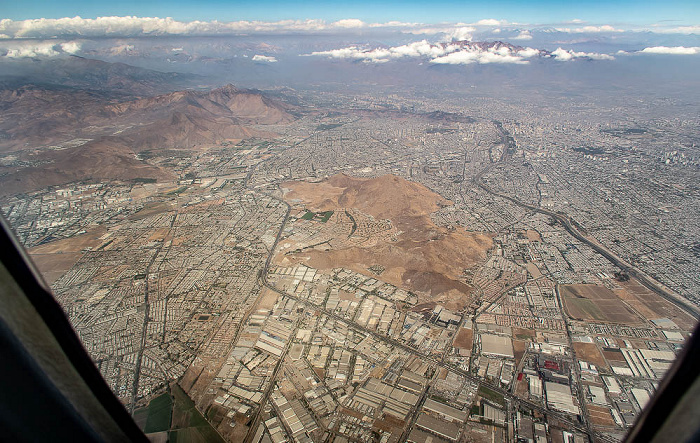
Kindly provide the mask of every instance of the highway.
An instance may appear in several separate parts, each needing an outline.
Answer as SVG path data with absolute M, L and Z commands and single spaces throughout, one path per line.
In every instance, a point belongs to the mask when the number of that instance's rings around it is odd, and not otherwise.
M 419 351 L 399 341 L 357 324 L 307 300 L 288 293 L 275 287 L 267 281 L 267 276 L 274 253 L 290 214 L 291 206 L 281 198 L 268 193 L 264 194 L 281 202 L 288 208 L 264 266 L 258 277 L 260 285 L 283 296 L 287 297 L 322 313 L 335 320 L 343 323 L 356 330 L 372 336 L 376 339 L 417 356 L 439 368 L 445 368 L 475 383 L 485 386 L 503 396 L 506 400 L 523 406 L 557 420 L 572 430 L 588 435 L 590 440 L 594 442 L 594 436 L 599 440 L 610 440 L 607 436 L 597 432 L 593 433 L 588 426 L 577 421 L 569 414 L 548 409 L 543 405 L 517 397 L 507 390 L 481 379 L 453 364 L 444 361 L 444 352 L 439 358 Z M 590 241 L 578 231 L 567 216 L 523 203 L 511 197 L 495 192 L 483 182 L 482 177 L 496 162 L 479 173 L 474 179 L 474 183 L 491 194 L 508 200 L 522 207 L 551 216 L 565 227 L 568 232 L 582 242 L 589 245 L 617 265 L 614 255 L 601 246 Z M 276 366 L 271 380 L 265 391 L 260 407 L 255 415 L 248 435 L 245 442 L 249 443 L 260 421 L 263 406 L 269 397 L 289 346 L 290 340 Z M 436 376 L 432 377 L 421 393 L 418 403 L 412 408 L 408 423 L 399 441 L 405 441 L 414 424 L 418 412 L 427 395 Z M 507 145 L 498 161 L 506 161 L 512 152 L 512 139 Z M 644 283 L 631 266 L 619 267 Z M 249 170 L 245 181 L 247 187 L 256 165 Z M 662 290 L 653 285 L 657 293 Z
M 611 251 L 597 241 L 581 233 L 575 225 L 575 223 L 570 215 L 552 211 L 520 201 L 513 197 L 496 192 L 484 182 L 483 177 L 496 163 L 494 163 L 479 173 L 474 179 L 475 184 L 488 193 L 494 196 L 505 199 L 519 206 L 551 217 L 564 227 L 567 232 L 581 242 L 587 245 L 593 249 L 627 274 L 636 279 L 647 288 L 690 314 L 696 319 L 700 318 L 700 310 L 688 301 L 683 298 L 679 295 L 674 294 L 664 286 L 637 268 L 628 263 Z

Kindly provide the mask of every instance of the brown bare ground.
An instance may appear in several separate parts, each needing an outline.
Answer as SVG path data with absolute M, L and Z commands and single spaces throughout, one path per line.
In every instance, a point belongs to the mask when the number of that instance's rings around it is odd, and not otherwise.
M 643 303 L 637 298 L 625 289 L 619 289 L 614 291 L 613 291 L 619 298 L 625 301 L 629 305 L 636 310 L 639 314 L 645 318 L 650 319 L 654 319 L 658 317 L 658 314 L 651 310 L 648 306 Z
M 145 204 L 143 209 L 129 216 L 128 219 L 133 220 L 140 220 L 150 216 L 170 211 L 174 209 L 174 205 L 170 202 L 153 202 Z M 177 185 L 172 187 L 167 188 L 163 191 L 164 193 L 168 191 L 178 189 Z
M 600 406 L 590 405 L 586 406 L 589 416 L 590 420 L 593 425 L 604 426 L 608 427 L 615 426 L 615 423 L 608 408 Z
M 341 174 L 318 183 L 302 182 L 290 182 L 283 185 L 290 190 L 285 196 L 288 201 L 301 200 L 312 211 L 338 210 L 342 208 L 354 208 L 379 220 L 388 218 L 400 232 L 397 241 L 381 240 L 371 248 L 352 246 L 326 251 L 313 250 L 287 255 L 291 259 L 321 269 L 345 267 L 367 275 L 369 266 L 380 265 L 386 269 L 381 278 L 390 283 L 418 293 L 424 300 L 446 295 L 441 301 L 454 301 L 449 308 L 458 310 L 468 303 L 472 287 L 460 279 L 464 270 L 473 268 L 485 258 L 486 251 L 492 246 L 492 239 L 487 235 L 459 229 L 450 230 L 435 225 L 430 218 L 430 214 L 451 203 L 423 186 L 392 175 L 369 179 L 354 178 Z
M 542 275 L 540 269 L 534 263 L 530 262 L 526 263 L 526 268 L 531 275 L 533 279 L 537 279 L 541 277 Z
M 95 228 L 86 233 L 69 238 L 50 242 L 42 245 L 31 248 L 27 251 L 31 254 L 52 254 L 70 252 L 79 252 L 88 247 L 97 247 L 104 241 L 99 238 L 107 232 L 106 228 L 102 227 L 95 227 Z
M 631 279 L 630 281 L 620 283 L 627 293 L 631 294 L 643 304 L 656 314 L 649 319 L 664 318 L 668 318 L 675 322 L 680 328 L 686 331 L 693 331 L 697 322 L 693 317 L 680 308 L 656 294 L 640 284 L 637 280 Z
M 612 291 L 602 286 L 587 284 L 577 284 L 573 285 L 562 285 L 559 289 L 563 301 L 568 315 L 573 318 L 582 321 L 595 321 L 616 323 L 620 323 L 628 325 L 643 325 L 646 323 Z
M 623 355 L 621 351 L 617 350 L 612 350 L 608 351 L 603 349 L 602 353 L 606 360 L 616 362 L 625 362 L 624 356 Z
M 72 267 L 83 255 L 82 250 L 89 247 L 94 248 L 105 242 L 99 238 L 107 232 L 106 228 L 102 227 L 97 227 L 84 234 L 78 235 L 74 237 L 54 241 L 38 246 L 29 249 L 28 251 L 32 260 L 49 285 L 53 283 Z
M 263 288 L 260 295 L 258 299 L 259 301 L 257 309 L 272 309 L 280 296 L 275 292 L 267 288 Z
M 526 350 L 530 342 L 521 340 L 513 339 L 512 341 L 515 361 L 516 367 L 520 362 L 525 353 Z
M 525 340 L 529 338 L 534 339 L 536 336 L 536 332 L 533 330 L 529 329 L 517 328 L 513 328 L 512 332 L 513 336 L 514 339 Z
M 384 431 L 392 433 L 400 434 L 402 429 L 405 424 L 405 421 L 396 418 L 390 415 L 385 415 L 383 419 L 377 420 L 374 423 L 374 428 Z
M 454 339 L 453 345 L 455 348 L 466 349 L 472 350 L 473 332 L 471 329 L 464 328 L 460 328 Z
M 574 342 L 573 345 L 574 350 L 578 359 L 591 363 L 592 363 L 598 367 L 601 368 L 607 367 L 605 360 L 595 344 L 591 343 Z
M 528 399 L 528 385 L 527 378 L 523 376 L 522 380 L 517 380 L 517 376 L 516 378 L 514 390 L 514 394 L 518 397 L 526 399 Z
M 170 232 L 170 228 L 156 228 L 153 233 L 149 236 L 148 241 L 163 241 Z
M 527 230 L 526 232 L 526 236 L 528 240 L 533 241 L 541 241 L 541 237 L 539 233 L 537 231 L 533 230 Z
M 33 262 L 42 275 L 47 284 L 51 285 L 70 269 L 81 258 L 83 254 L 79 252 L 69 252 L 67 253 L 45 254 L 30 254 Z

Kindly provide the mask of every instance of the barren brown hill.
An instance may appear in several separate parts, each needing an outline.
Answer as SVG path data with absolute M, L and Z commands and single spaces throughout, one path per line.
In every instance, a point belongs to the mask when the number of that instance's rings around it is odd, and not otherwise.
M 397 241 L 382 241 L 372 248 L 353 247 L 324 250 L 312 250 L 288 254 L 288 258 L 322 269 L 345 267 L 367 274 L 367 268 L 374 265 L 381 265 L 385 270 L 380 277 L 391 283 L 422 294 L 424 301 L 429 299 L 447 304 L 454 309 L 464 308 L 473 289 L 462 277 L 465 270 L 472 268 L 485 259 L 486 252 L 492 245 L 491 238 L 485 234 L 472 232 L 461 229 L 449 229 L 435 225 L 431 219 L 430 214 L 451 203 L 422 185 L 391 175 L 370 179 L 359 179 L 340 174 L 318 183 L 300 182 L 290 182 L 283 185 L 290 190 L 284 197 L 288 200 L 301 200 L 309 209 L 321 211 L 354 208 L 380 219 L 389 219 L 401 232 Z
M 193 148 L 198 146 L 216 144 L 223 141 L 245 139 L 255 137 L 265 138 L 274 136 L 274 134 L 254 129 L 244 125 L 237 124 L 232 120 L 213 117 L 209 118 L 196 116 L 191 113 L 186 113 L 175 111 L 167 117 L 146 125 L 131 133 L 127 138 L 132 146 L 137 146 L 139 150 L 155 150 L 167 148 Z
M 168 180 L 175 178 L 172 173 L 138 160 L 133 150 L 120 139 L 107 137 L 99 140 L 93 141 L 77 147 L 54 151 L 45 151 L 29 157 L 40 165 L 13 171 L 1 178 L 0 195 L 7 195 L 41 189 L 48 186 L 59 185 L 80 180 L 102 180 L 106 179 L 121 180 L 147 179 Z
M 172 174 L 136 159 L 135 154 L 145 150 L 187 149 L 215 145 L 227 141 L 254 138 L 274 138 L 277 134 L 261 129 L 259 125 L 288 123 L 294 119 L 287 111 L 287 106 L 253 91 L 241 91 L 230 85 L 209 92 L 193 91 L 180 91 L 148 98 L 121 100 L 110 95 L 61 87 L 26 86 L 18 89 L 0 91 L 0 150 L 12 151 L 12 156 L 0 170 L 1 194 L 5 195 L 35 190 L 48 186 L 83 180 L 99 179 L 172 178 Z M 93 140 L 79 147 L 70 147 L 80 143 L 80 141 Z
M 283 124 L 293 121 L 294 117 L 287 111 L 288 106 L 254 91 L 239 90 L 229 85 L 212 91 L 180 91 L 146 98 L 122 100 L 92 91 L 73 90 L 69 88 L 28 86 L 12 90 L 0 90 L 0 149 L 14 151 L 54 144 L 58 145 L 75 138 L 97 138 L 116 134 L 126 137 L 135 151 L 158 148 L 167 149 L 189 148 L 198 144 L 209 144 L 232 139 L 243 139 L 253 137 L 267 138 L 274 137 L 273 133 L 250 127 L 254 125 Z
M 107 96 L 88 91 L 79 91 L 61 87 L 47 88 L 31 85 L 27 85 L 14 89 L 0 89 L 0 139 L 0 149 L 7 150 L 14 150 L 23 149 L 28 146 L 35 147 L 61 140 L 76 138 L 76 132 L 81 126 L 75 123 L 83 120 L 98 109 L 111 101 Z
M 228 119 L 228 123 L 241 124 L 276 124 L 292 122 L 294 118 L 287 111 L 285 105 L 255 92 L 237 89 L 232 84 L 207 92 L 197 91 L 179 91 L 167 94 L 109 105 L 104 108 L 103 115 L 112 118 L 140 116 L 149 120 L 155 120 L 176 113 L 180 113 L 203 118 L 211 118 Z

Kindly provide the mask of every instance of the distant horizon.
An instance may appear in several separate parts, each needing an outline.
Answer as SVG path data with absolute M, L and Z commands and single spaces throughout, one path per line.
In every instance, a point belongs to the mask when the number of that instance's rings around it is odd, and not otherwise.
M 487 4 L 483 2 L 439 0 L 427 4 L 415 0 L 374 2 L 368 0 L 352 1 L 333 1 L 320 4 L 308 1 L 250 0 L 231 2 L 220 0 L 206 0 L 201 3 L 181 0 L 169 1 L 148 1 L 94 2 L 86 0 L 77 0 L 69 2 L 55 2 L 44 0 L 29 0 L 4 5 L 1 18 L 16 21 L 42 19 L 117 17 L 125 16 L 170 18 L 182 22 L 203 21 L 233 22 L 242 20 L 271 22 L 283 20 L 317 20 L 329 22 L 350 19 L 355 19 L 370 23 L 380 23 L 394 21 L 428 24 L 445 23 L 473 23 L 487 19 L 532 26 L 542 26 L 575 23 L 641 26 L 639 25 L 673 26 L 694 25 L 700 23 L 700 8 L 695 1 L 677 0 L 664 2 L 623 0 L 619 1 L 585 0 L 574 4 L 549 0 L 529 2 L 514 0 L 498 0 Z

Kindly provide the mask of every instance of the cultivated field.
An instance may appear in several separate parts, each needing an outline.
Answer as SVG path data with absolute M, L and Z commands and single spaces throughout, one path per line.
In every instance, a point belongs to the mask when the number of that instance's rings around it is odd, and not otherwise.
M 637 303 L 641 304 L 654 314 L 648 319 L 664 318 L 668 318 L 675 322 L 681 329 L 692 332 L 697 322 L 694 318 L 672 303 L 659 296 L 640 284 L 635 280 L 629 280 L 631 281 L 620 283 L 626 293 L 635 299 Z
M 578 284 L 574 285 L 563 285 L 558 288 L 568 315 L 573 318 L 582 321 L 589 321 L 619 323 L 633 326 L 636 325 L 643 325 L 646 323 L 612 291 L 602 286 L 586 284 Z

